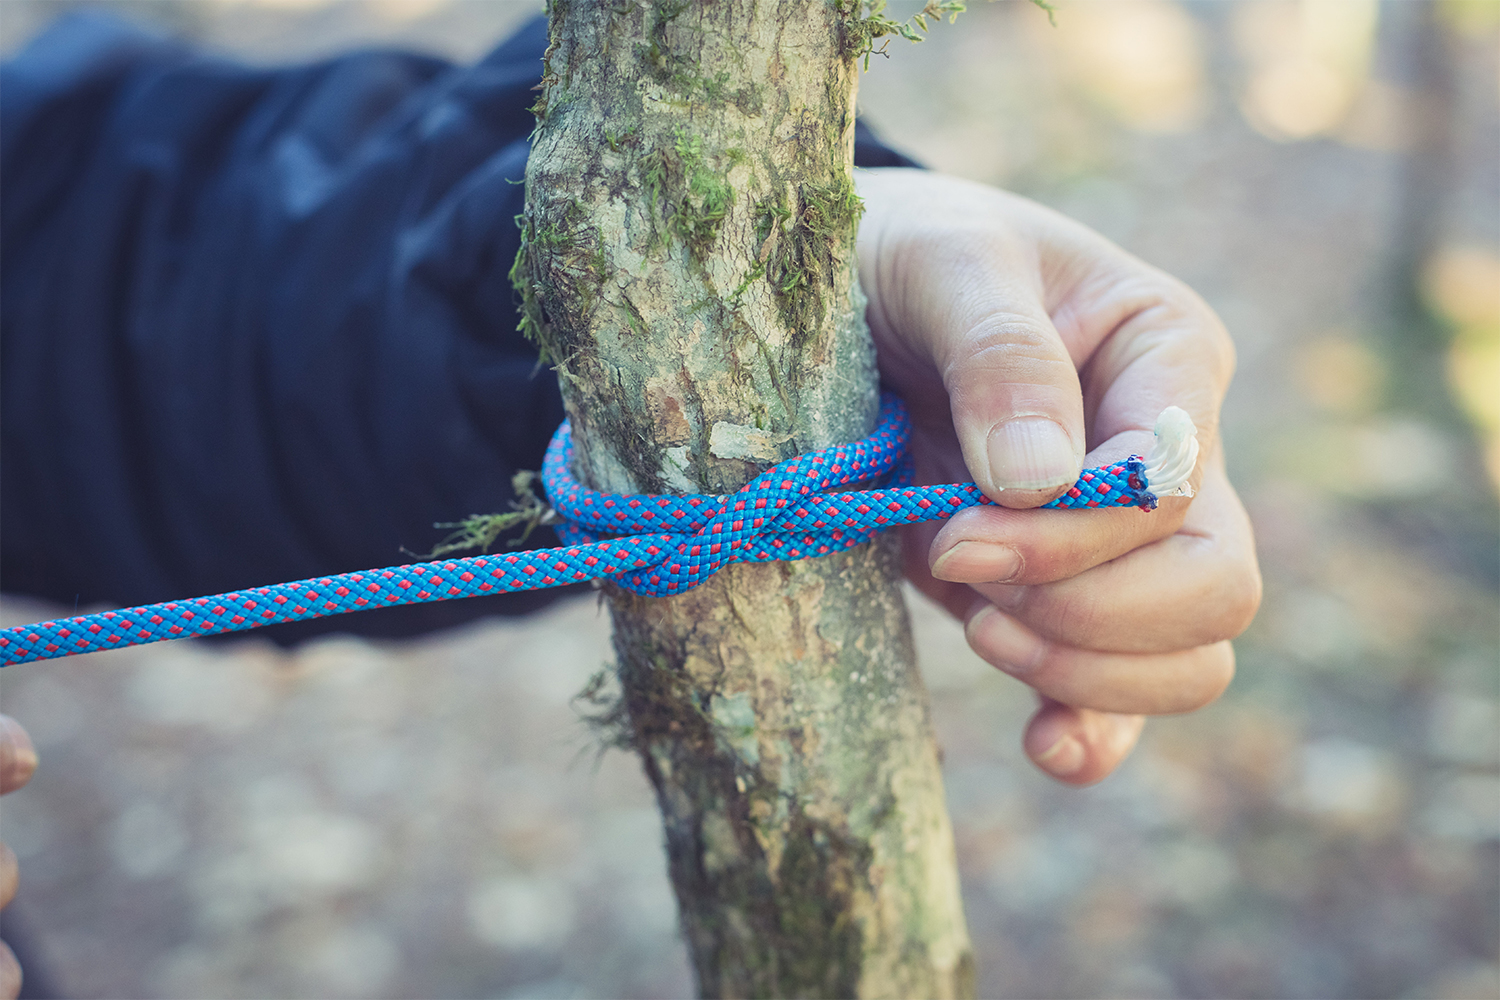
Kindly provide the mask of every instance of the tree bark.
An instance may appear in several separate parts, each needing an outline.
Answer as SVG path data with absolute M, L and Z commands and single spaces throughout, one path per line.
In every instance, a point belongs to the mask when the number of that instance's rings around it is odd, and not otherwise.
M 775 461 L 868 434 L 877 408 L 877 378 L 855 270 L 854 237 L 860 207 L 851 180 L 857 61 L 870 42 L 861 4 L 801 0 L 742 0 L 714 3 L 552 0 L 548 51 L 527 178 L 522 250 L 513 271 L 529 330 L 557 370 L 574 430 L 576 475 L 594 488 L 616 492 L 732 492 Z M 620 683 L 631 736 L 658 795 L 685 937 L 704 996 L 971 996 L 973 968 L 926 694 L 917 673 L 892 535 L 821 560 L 730 566 L 689 594 L 652 599 L 609 587 Z

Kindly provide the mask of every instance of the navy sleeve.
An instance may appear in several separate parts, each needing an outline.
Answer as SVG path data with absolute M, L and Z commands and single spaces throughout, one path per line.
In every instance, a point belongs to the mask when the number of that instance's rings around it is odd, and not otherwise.
M 253 68 L 210 56 L 110 17 L 72 14 L 0 70 L 0 587 L 65 602 L 148 603 L 403 561 L 402 546 L 423 552 L 441 536 L 432 523 L 506 508 L 514 471 L 538 468 L 547 439 L 563 415 L 555 379 L 520 335 L 508 270 L 516 252 L 532 103 L 546 41 L 544 21 L 534 21 L 480 62 L 466 68 L 402 52 L 363 51 L 305 67 Z M 556 595 L 544 592 L 373 611 L 272 629 L 283 642 L 323 630 L 406 636 L 486 614 L 528 611 Z M 861 128 L 856 143 L 862 165 L 912 165 Z

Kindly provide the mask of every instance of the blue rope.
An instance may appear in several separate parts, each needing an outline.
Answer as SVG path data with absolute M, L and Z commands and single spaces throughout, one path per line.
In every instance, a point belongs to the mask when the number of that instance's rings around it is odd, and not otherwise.
M 897 525 L 948 518 L 962 509 L 991 503 L 974 484 L 913 486 L 905 448 L 911 426 L 903 403 L 889 394 L 882 399 L 878 430 L 863 440 L 801 455 L 773 467 L 734 494 L 669 496 L 604 494 L 584 487 L 570 475 L 571 431 L 566 421 L 555 433 L 544 460 L 542 480 L 554 509 L 566 520 L 557 528 L 564 546 L 373 569 L 14 627 L 0 631 L 0 666 L 186 637 L 212 635 L 375 608 L 563 586 L 605 577 L 636 593 L 665 597 L 693 588 L 729 563 L 813 558 L 854 547 Z M 1044 507 L 1070 509 L 1136 506 L 1148 511 L 1156 507 L 1139 455 L 1120 464 L 1084 471 L 1073 488 Z M 838 487 L 883 477 L 888 484 L 878 489 L 838 492 Z

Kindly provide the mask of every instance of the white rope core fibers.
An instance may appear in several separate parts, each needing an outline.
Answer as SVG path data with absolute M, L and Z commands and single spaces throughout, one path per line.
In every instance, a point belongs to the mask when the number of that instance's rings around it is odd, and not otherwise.
M 1170 406 L 1161 413 L 1155 425 L 1156 440 L 1147 459 L 1145 472 L 1149 490 L 1158 497 L 1175 496 L 1192 497 L 1193 492 L 1188 480 L 1196 464 L 1199 451 L 1195 425 L 1186 411 L 1176 406 Z

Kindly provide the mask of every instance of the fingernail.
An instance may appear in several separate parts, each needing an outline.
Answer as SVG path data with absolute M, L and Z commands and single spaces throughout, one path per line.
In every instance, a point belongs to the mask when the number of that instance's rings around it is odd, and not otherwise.
M 1074 736 L 1066 735 L 1055 742 L 1050 748 L 1034 757 L 1034 762 L 1045 771 L 1057 777 L 1064 778 L 1074 775 L 1084 766 L 1086 755 L 1082 743 Z
M 1004 583 L 1018 576 L 1023 566 L 1021 554 L 1016 550 L 1007 546 L 977 541 L 960 541 L 939 556 L 932 566 L 932 573 L 937 579 L 961 583 Z
M 966 638 L 975 652 L 992 665 L 1013 676 L 1023 678 L 1034 672 L 1042 657 L 1044 643 L 1021 625 L 992 606 L 987 606 L 974 614 L 966 624 Z
M 1044 489 L 1074 482 L 1080 470 L 1081 460 L 1068 433 L 1058 424 L 1045 418 L 1020 418 L 1000 424 L 989 433 L 988 449 L 993 484 L 1003 489 Z

